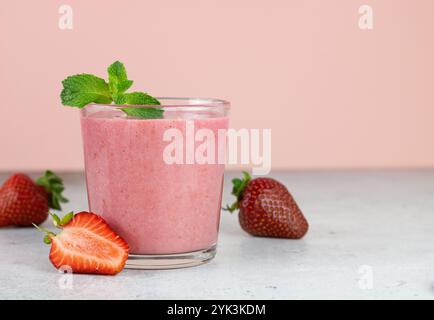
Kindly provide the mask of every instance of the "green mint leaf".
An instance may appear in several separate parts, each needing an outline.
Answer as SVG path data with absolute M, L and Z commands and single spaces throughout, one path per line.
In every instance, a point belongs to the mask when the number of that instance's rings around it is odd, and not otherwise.
M 77 107 L 81 108 L 90 103 L 98 103 L 102 104 L 107 103 L 107 104 L 112 102 L 112 97 L 108 85 L 105 80 L 90 74 L 77 74 L 79 75 L 70 76 L 62 81 L 63 89 L 60 96 L 63 105 Z
M 122 95 L 116 97 L 115 104 L 137 105 L 160 105 L 160 102 L 155 98 L 145 93 L 141 92 L 134 92 L 130 93 L 126 93 Z M 130 116 L 142 119 L 156 119 L 163 118 L 164 109 L 158 108 L 120 108 L 123 112 Z
M 142 119 L 158 119 L 163 118 L 163 113 L 164 113 L 163 109 L 159 108 L 152 108 L 146 107 L 148 108 L 120 108 L 123 112 L 130 116 Z
M 124 93 L 127 90 L 132 86 L 133 82 L 132 80 L 126 80 L 124 81 L 119 83 L 118 88 L 118 92 Z
M 130 93 L 126 93 L 119 97 L 117 104 L 139 105 L 160 105 L 160 102 L 155 98 L 145 93 L 141 92 L 134 92 Z
M 122 104 L 122 102 L 124 98 L 124 94 L 121 94 L 115 93 L 111 96 L 113 96 L 113 100 L 115 104 Z
M 133 82 L 132 80 L 128 80 L 127 73 L 124 65 L 120 61 L 116 61 L 108 67 L 109 83 L 109 88 L 111 92 L 115 95 L 122 94 L 132 86 Z

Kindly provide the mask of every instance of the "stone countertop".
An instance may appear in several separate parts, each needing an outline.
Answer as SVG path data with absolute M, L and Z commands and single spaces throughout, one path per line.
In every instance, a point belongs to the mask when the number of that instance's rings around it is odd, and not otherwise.
M 75 275 L 67 279 L 53 268 L 48 259 L 49 247 L 43 244 L 41 233 L 31 228 L 0 228 L 0 299 L 314 299 L 318 298 L 333 299 L 337 298 L 352 299 L 434 299 L 434 171 L 416 171 L 300 172 L 275 172 L 271 175 L 285 183 L 296 199 L 310 223 L 310 231 L 303 240 L 288 240 L 251 237 L 240 229 L 236 215 L 223 212 L 217 257 L 211 262 L 201 266 L 183 269 L 154 271 L 125 270 L 115 277 L 107 276 Z M 64 175 L 69 201 L 64 210 L 87 210 L 87 203 L 84 177 L 82 173 Z M 233 173 L 228 173 L 226 177 L 223 203 L 231 202 L 230 183 Z M 0 174 L 0 182 L 4 181 L 8 174 Z

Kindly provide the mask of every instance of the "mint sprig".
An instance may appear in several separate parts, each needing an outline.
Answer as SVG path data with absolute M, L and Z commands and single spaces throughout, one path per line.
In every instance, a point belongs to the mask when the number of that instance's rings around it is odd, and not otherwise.
M 160 102 L 155 98 L 144 92 L 133 92 L 129 93 L 125 92 L 132 86 L 133 81 L 128 78 L 125 66 L 120 61 L 116 61 L 108 67 L 108 83 L 103 79 L 91 74 L 79 74 L 68 77 L 62 81 L 63 89 L 60 95 L 61 99 L 63 105 L 81 108 L 90 103 L 105 104 L 109 104 L 113 102 L 117 105 L 160 105 Z M 130 116 L 146 119 L 151 119 L 162 118 L 164 113 L 162 109 L 149 107 L 145 108 L 128 108 L 123 107 L 118 108 Z

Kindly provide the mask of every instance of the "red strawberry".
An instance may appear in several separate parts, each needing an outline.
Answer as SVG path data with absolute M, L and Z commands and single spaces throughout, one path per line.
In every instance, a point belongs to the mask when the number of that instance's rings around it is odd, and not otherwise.
M 71 268 L 74 273 L 115 275 L 122 270 L 128 257 L 129 246 L 125 241 L 112 230 L 102 217 L 96 214 L 88 212 L 81 212 L 73 215 L 72 211 L 61 219 L 53 214 L 54 224 L 63 230 L 57 235 L 48 230 L 39 227 L 35 225 L 38 229 L 46 233 L 44 242 L 51 245 L 49 258 L 53 265 L 58 269 L 63 266 Z
M 51 171 L 46 171 L 43 177 L 39 178 L 36 183 L 28 176 L 24 174 L 16 174 L 10 177 L 4 184 L 0 190 L 0 226 L 31 226 L 32 223 L 39 224 L 45 221 L 48 215 L 49 208 L 61 210 L 60 202 L 67 202 L 67 199 L 62 196 L 63 186 L 62 180 Z
M 256 178 L 252 180 L 248 173 L 244 172 L 244 179 L 233 179 L 233 189 L 232 194 L 237 197 L 236 202 L 230 206 L 226 206 L 225 210 L 232 212 L 239 208 L 239 221 L 242 228 L 251 235 L 258 236 L 274 237 L 296 239 L 302 238 L 308 230 L 308 223 L 299 208 L 294 199 L 285 186 L 276 180 L 269 178 Z

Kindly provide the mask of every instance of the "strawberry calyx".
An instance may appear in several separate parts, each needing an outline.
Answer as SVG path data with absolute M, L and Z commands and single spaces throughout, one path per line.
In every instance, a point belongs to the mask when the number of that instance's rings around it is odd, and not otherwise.
M 238 209 L 239 209 L 239 204 L 242 198 L 243 193 L 247 185 L 251 180 L 251 177 L 249 173 L 245 171 L 243 171 L 243 178 L 236 178 L 232 179 L 233 188 L 231 194 L 235 196 L 236 197 L 236 201 L 230 205 L 226 205 L 226 206 L 223 210 L 231 212 L 231 213 Z
M 74 216 L 74 214 L 72 211 L 66 214 L 61 218 L 57 215 L 53 213 L 50 213 L 51 217 L 52 217 L 54 226 L 60 229 L 62 229 L 62 227 L 70 222 Z
M 43 242 L 46 244 L 51 244 L 52 240 L 52 238 L 56 236 L 57 235 L 53 232 L 45 228 L 39 226 L 34 223 L 32 223 L 34 227 L 38 229 L 40 231 L 44 233 L 45 233 L 45 235 L 43 239 Z
M 64 191 L 63 180 L 58 176 L 50 170 L 46 170 L 43 176 L 36 180 L 36 184 L 42 186 L 49 195 L 48 202 L 49 207 L 56 210 L 61 210 L 61 206 L 60 203 L 65 203 L 69 200 L 63 196 L 62 193 Z
M 54 226 L 60 229 L 62 229 L 64 225 L 68 224 L 72 219 L 74 217 L 74 213 L 70 212 L 65 215 L 61 218 L 57 215 L 53 213 L 50 212 L 50 216 L 52 217 Z M 31 224 L 40 231 L 44 233 L 45 233 L 45 235 L 43 239 L 44 243 L 49 244 L 51 244 L 52 240 L 52 238 L 56 236 L 56 234 L 50 230 L 47 229 L 37 225 L 34 223 Z

